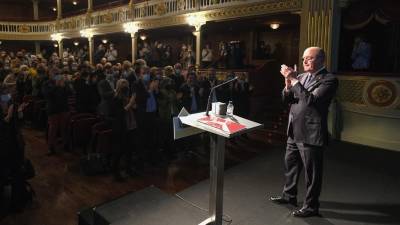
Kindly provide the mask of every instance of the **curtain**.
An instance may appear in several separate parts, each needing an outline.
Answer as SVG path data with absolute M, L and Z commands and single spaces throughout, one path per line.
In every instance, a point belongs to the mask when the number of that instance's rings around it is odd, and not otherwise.
M 351 30 L 360 29 L 368 25 L 372 21 L 374 20 L 381 24 L 394 23 L 400 23 L 400 1 L 396 0 L 377 0 L 363 1 L 359 0 L 352 3 L 347 9 L 343 10 L 343 24 L 345 29 Z

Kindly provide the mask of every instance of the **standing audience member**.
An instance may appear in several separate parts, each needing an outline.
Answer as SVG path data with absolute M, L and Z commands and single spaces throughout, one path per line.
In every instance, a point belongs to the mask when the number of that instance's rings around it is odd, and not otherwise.
M 20 190 L 24 188 L 25 180 L 22 169 L 24 162 L 24 151 L 25 143 L 20 129 L 19 120 L 19 116 L 27 105 L 25 103 L 18 105 L 14 100 L 15 95 L 11 95 L 5 88 L 0 85 L 0 144 L 1 148 L 0 155 L 0 191 L 2 191 L 5 184 L 11 182 L 11 199 L 10 210 L 21 210 L 25 205 L 27 201 L 27 197 L 21 194 Z
M 17 79 L 19 71 L 17 71 L 19 70 L 14 68 L 11 73 L 8 74 L 5 78 L 3 82 L 3 87 L 7 89 L 7 91 L 13 94 L 15 94 L 17 91 Z
M 136 119 L 134 114 L 135 102 L 135 95 L 129 96 L 129 83 L 126 79 L 121 79 L 117 82 L 115 95 L 112 100 L 110 112 L 110 118 L 112 122 L 112 141 L 114 148 L 112 154 L 112 170 L 114 177 L 115 181 L 123 181 L 123 177 L 121 175 L 121 167 L 120 162 L 123 157 L 126 163 L 126 170 L 129 175 L 133 176 L 134 174 L 132 162 L 133 153 L 136 149 L 136 132 L 137 128 Z
M 159 106 L 159 130 L 160 134 L 159 137 L 159 141 L 160 147 L 162 147 L 169 158 L 172 157 L 174 149 L 173 144 L 173 139 L 172 118 L 177 115 L 177 103 L 175 87 L 174 80 L 170 78 L 174 72 L 172 66 L 167 66 L 165 69 L 165 73 L 160 82 L 160 92 L 158 100 Z
M 191 113 L 195 113 L 199 111 L 200 109 L 200 102 L 199 87 L 197 81 L 196 74 L 194 73 L 190 73 L 189 75 L 188 73 L 187 83 L 183 84 L 180 91 L 182 92 L 182 97 L 181 102 L 182 100 L 182 105 Z
M 105 75 L 102 71 L 98 71 L 96 75 L 97 75 L 98 79 L 97 87 L 100 98 L 100 103 L 98 107 L 98 113 L 100 117 L 107 118 L 109 115 L 111 106 L 110 106 L 112 99 L 114 95 L 114 90 L 110 84 L 106 79 Z
M 372 51 L 371 44 L 367 42 L 365 38 L 360 36 L 359 36 L 355 38 L 354 43 L 354 44 L 351 56 L 352 62 L 352 68 L 355 70 L 365 70 L 369 69 L 372 55 Z
M 180 88 L 184 82 L 185 79 L 182 74 L 182 65 L 180 63 L 176 63 L 174 66 L 174 70 L 175 72 L 171 78 L 174 80 L 175 86 L 175 91 L 178 93 L 180 89 Z
M 108 60 L 107 61 L 114 65 L 118 57 L 118 51 L 115 49 L 114 44 L 110 44 L 110 45 L 106 52 L 105 53 L 104 57 Z
M 210 44 L 206 44 L 205 48 L 202 51 L 202 67 L 205 68 L 209 68 L 207 67 L 211 66 L 213 58 L 213 54 L 212 50 L 210 46 Z
M 101 60 L 104 56 L 106 52 L 106 49 L 103 44 L 99 44 L 98 48 L 97 49 L 94 54 L 94 63 L 100 63 Z
M 57 133 L 61 133 L 61 139 L 64 149 L 67 149 L 66 136 L 66 125 L 68 118 L 69 110 L 68 101 L 68 97 L 71 92 L 65 84 L 65 78 L 61 75 L 59 69 L 53 68 L 50 74 L 50 79 L 44 84 L 43 88 L 43 92 L 45 97 L 47 101 L 48 125 L 48 155 L 54 155 L 57 147 Z
M 249 117 L 250 109 L 250 99 L 251 89 L 250 85 L 246 79 L 246 75 L 244 73 L 240 73 L 238 76 L 238 80 L 234 82 L 234 87 L 232 99 L 233 103 L 235 106 L 235 114 L 239 116 L 244 118 L 248 118 Z

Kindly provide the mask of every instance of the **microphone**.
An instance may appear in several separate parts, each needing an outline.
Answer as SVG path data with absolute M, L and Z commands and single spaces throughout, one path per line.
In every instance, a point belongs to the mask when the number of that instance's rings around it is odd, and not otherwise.
M 211 97 L 214 91 L 218 88 L 234 81 L 238 79 L 238 76 L 235 76 L 235 77 L 220 84 L 215 86 L 212 88 L 211 88 L 207 103 L 206 112 L 206 116 L 209 116 L 209 112 L 211 103 Z

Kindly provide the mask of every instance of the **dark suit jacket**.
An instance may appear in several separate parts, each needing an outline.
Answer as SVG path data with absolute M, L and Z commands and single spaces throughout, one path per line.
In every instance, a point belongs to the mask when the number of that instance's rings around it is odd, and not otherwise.
M 101 99 L 101 101 L 98 107 L 98 113 L 102 116 L 108 117 L 110 115 L 111 105 L 112 100 L 114 96 L 114 91 L 106 79 L 103 79 L 99 81 L 97 85 L 98 92 Z
M 282 90 L 283 101 L 291 104 L 289 116 L 287 135 L 296 143 L 304 143 L 317 146 L 323 146 L 327 144 L 328 140 L 327 118 L 330 104 L 332 99 L 334 96 L 338 87 L 338 81 L 336 77 L 325 69 L 323 69 L 313 77 L 311 81 L 305 86 L 303 86 L 307 73 L 300 74 L 298 77 L 299 82 L 295 85 L 291 87 L 289 91 Z
M 191 111 L 192 101 L 193 100 L 191 94 L 191 87 L 186 83 L 185 83 L 181 86 L 180 91 L 181 93 L 182 91 L 182 99 L 181 99 L 183 107 L 184 107 L 191 113 L 197 113 Z M 205 107 L 201 105 L 200 97 L 199 92 L 199 87 L 196 85 L 194 85 L 194 89 L 195 97 L 197 105 L 197 112 L 198 112 Z

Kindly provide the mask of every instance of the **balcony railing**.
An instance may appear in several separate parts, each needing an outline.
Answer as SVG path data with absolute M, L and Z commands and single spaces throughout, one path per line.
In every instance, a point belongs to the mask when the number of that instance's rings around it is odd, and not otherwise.
M 55 32 L 55 27 L 53 22 L 0 22 L 0 33 L 20 33 L 18 34 L 25 33 L 50 33 Z
M 277 2 L 277 0 L 152 0 L 132 5 L 127 5 L 93 12 L 89 14 L 85 14 L 66 18 L 60 20 L 47 22 L 0 22 L 0 33 L 15 34 L 50 34 L 56 32 L 67 32 L 78 31 L 87 28 L 99 27 L 108 25 L 119 24 L 130 21 L 143 21 L 141 20 L 160 18 L 175 15 L 184 14 L 197 11 L 203 11 L 225 7 L 239 5 L 262 2 Z M 292 0 L 281 0 L 280 3 L 289 2 L 297 2 Z

